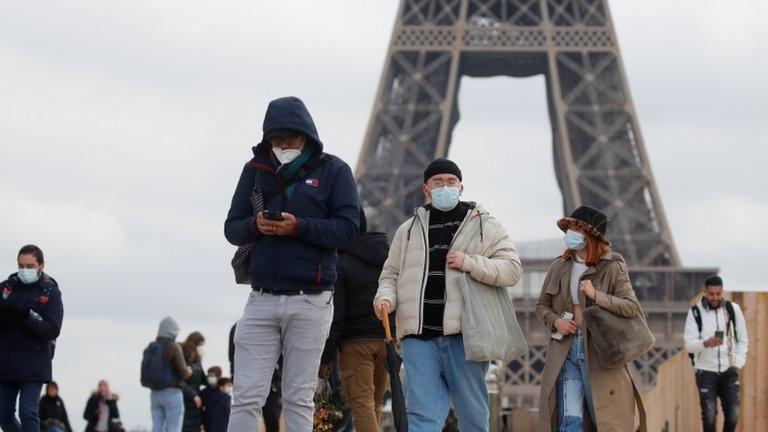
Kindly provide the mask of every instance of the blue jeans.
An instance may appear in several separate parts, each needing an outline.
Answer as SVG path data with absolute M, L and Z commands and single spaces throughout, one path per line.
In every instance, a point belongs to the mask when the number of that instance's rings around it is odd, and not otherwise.
M 153 390 L 151 393 L 151 410 L 153 425 L 152 432 L 181 432 L 184 413 L 184 407 L 182 390 L 174 388 L 168 388 L 161 390 Z
M 584 431 L 584 410 L 585 402 L 589 412 L 594 413 L 592 402 L 588 365 L 584 349 L 584 339 L 580 329 L 575 335 L 571 335 L 570 348 L 565 361 L 558 376 L 556 385 L 558 422 L 556 431 L 565 432 L 571 432 Z M 591 418 L 594 422 L 594 416 L 592 413 Z
M 40 432 L 40 427 L 38 405 L 43 384 L 43 382 L 33 381 L 0 381 L 0 427 L 5 432 Z M 20 422 L 15 415 L 17 396 L 19 401 L 19 406 Z
M 433 432 L 442 430 L 452 402 L 459 422 L 459 429 L 463 432 L 487 432 L 489 428 L 489 398 L 486 386 L 485 377 L 489 367 L 489 362 L 466 361 L 462 335 L 456 335 L 423 340 L 412 338 L 405 338 L 402 343 L 402 352 L 405 373 L 404 388 L 409 426 L 409 432 Z

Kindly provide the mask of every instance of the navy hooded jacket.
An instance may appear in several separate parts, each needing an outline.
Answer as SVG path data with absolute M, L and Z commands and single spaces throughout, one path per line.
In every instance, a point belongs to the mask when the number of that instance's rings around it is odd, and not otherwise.
M 265 204 L 265 209 L 290 213 L 299 220 L 298 233 L 294 236 L 264 236 L 256 229 L 250 196 L 254 186 L 255 175 L 259 174 L 263 196 L 272 196 L 282 188 L 282 179 L 278 171 L 280 165 L 264 138 L 253 150 L 254 158 L 243 168 L 225 224 L 225 236 L 230 243 L 238 246 L 254 242 L 249 271 L 253 287 L 277 290 L 331 291 L 336 277 L 337 248 L 353 242 L 358 232 L 359 217 L 357 187 L 350 167 L 338 157 L 322 154 L 323 146 L 309 112 L 301 100 L 295 97 L 286 97 L 271 101 L 264 118 L 263 135 L 275 130 L 286 129 L 299 131 L 308 137 L 305 150 L 314 149 L 316 155 L 306 164 L 318 167 L 295 185 L 295 191 L 291 197 L 284 191 Z M 315 158 L 325 157 L 325 162 L 317 164 Z
M 59 335 L 63 319 L 63 307 L 61 293 L 55 280 L 44 273 L 36 283 L 26 285 L 21 282 L 17 274 L 11 275 L 8 280 L 0 283 L 0 290 L 3 294 L 3 298 L 0 302 L 13 304 L 20 310 L 30 310 L 34 312 L 25 321 L 19 322 L 15 316 L 0 315 L 0 380 L 19 381 L 37 381 L 46 382 L 52 380 L 52 360 L 56 339 Z

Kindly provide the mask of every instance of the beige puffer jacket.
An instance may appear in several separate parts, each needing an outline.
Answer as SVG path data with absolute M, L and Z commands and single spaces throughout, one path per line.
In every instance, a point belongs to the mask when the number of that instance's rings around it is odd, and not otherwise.
M 389 300 L 396 314 L 397 337 L 401 340 L 404 336 L 421 333 L 423 321 L 423 304 L 428 268 L 428 234 L 429 212 L 424 206 L 415 210 L 415 216 L 404 223 L 397 229 L 379 280 L 379 286 L 374 305 L 381 300 Z M 451 250 L 461 250 L 466 254 L 461 271 L 467 273 L 477 281 L 496 287 L 512 287 L 519 281 L 523 270 L 514 245 L 504 227 L 481 206 L 473 203 L 471 209 L 458 229 L 452 243 Z M 461 273 L 446 266 L 446 299 L 443 326 L 445 335 L 461 333 L 461 318 L 462 300 L 458 285 L 458 278 Z M 476 233 L 467 246 L 467 233 Z M 473 229 L 479 223 L 479 229 Z

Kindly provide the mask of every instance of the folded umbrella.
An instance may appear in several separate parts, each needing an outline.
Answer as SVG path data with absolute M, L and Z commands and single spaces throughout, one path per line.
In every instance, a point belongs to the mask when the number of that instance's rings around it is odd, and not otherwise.
M 381 313 L 382 320 L 385 332 L 387 355 L 385 361 L 390 379 L 390 387 L 392 402 L 392 413 L 394 425 L 397 432 L 408 432 L 408 423 L 406 407 L 402 384 L 400 377 L 400 372 L 403 361 L 402 357 L 397 352 L 395 346 L 395 342 L 391 334 L 389 319 L 386 308 L 382 308 Z

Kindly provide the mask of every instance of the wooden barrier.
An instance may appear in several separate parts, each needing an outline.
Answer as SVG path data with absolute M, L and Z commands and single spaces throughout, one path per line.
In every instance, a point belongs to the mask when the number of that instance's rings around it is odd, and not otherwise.
M 741 414 L 738 432 L 768 432 L 768 369 L 766 365 L 768 358 L 768 340 L 766 336 L 768 321 L 768 293 L 734 293 L 731 298 L 742 307 L 746 319 L 749 339 L 749 350 L 746 364 L 741 373 Z M 650 392 L 643 396 L 648 418 L 649 432 L 682 432 L 701 431 L 700 407 L 694 372 L 686 351 L 682 350 L 660 366 L 658 378 L 658 385 Z M 722 418 L 719 418 L 718 430 L 722 430 Z

